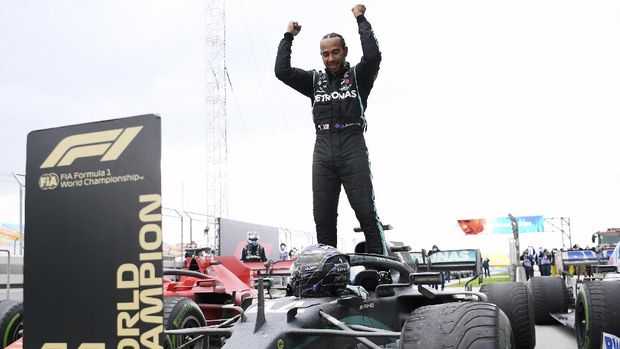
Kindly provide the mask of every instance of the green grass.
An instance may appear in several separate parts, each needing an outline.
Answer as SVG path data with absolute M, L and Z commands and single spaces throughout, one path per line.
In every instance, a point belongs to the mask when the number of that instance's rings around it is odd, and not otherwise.
M 505 273 L 493 275 L 489 278 L 484 278 L 483 284 L 487 284 L 501 282 L 510 282 L 511 280 L 509 274 Z M 472 278 L 462 278 L 460 282 L 453 282 L 449 284 L 446 284 L 446 287 L 464 287 L 466 282 Z M 474 287 L 478 287 L 480 285 L 477 279 L 470 284 Z

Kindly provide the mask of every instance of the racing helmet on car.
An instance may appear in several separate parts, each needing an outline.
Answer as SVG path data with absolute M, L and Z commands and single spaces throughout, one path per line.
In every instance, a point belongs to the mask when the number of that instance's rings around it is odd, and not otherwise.
M 333 247 L 322 244 L 315 244 L 308 247 L 298 254 L 294 262 L 291 266 L 291 272 L 290 293 L 298 297 L 310 297 L 337 296 L 345 289 L 349 282 L 350 268 L 349 257 Z
M 260 238 L 258 232 L 254 231 L 249 231 L 247 234 L 247 240 L 248 244 L 255 246 L 257 245 Z

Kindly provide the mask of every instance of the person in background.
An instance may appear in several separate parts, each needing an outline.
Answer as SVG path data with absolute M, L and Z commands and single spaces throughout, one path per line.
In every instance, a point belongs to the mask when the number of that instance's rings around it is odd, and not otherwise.
M 483 271 L 484 277 L 490 277 L 490 267 L 489 265 L 490 261 L 488 257 L 486 259 L 485 257 L 482 264 L 483 268 Z
M 279 260 L 282 261 L 286 261 L 291 259 L 289 253 L 287 249 L 287 245 L 285 243 L 281 243 L 280 245 L 279 256 Z M 280 280 L 281 286 L 285 287 L 288 283 L 289 281 L 289 277 L 287 276 L 283 276 L 279 278 Z
M 539 253 L 537 262 L 540 270 L 541 276 L 550 276 L 551 274 L 551 257 L 547 249 L 545 249 Z
M 533 269 L 534 261 L 533 257 L 529 254 L 528 250 L 526 250 L 522 252 L 524 253 L 520 256 L 520 259 L 523 263 L 523 265 L 525 269 L 526 276 L 526 280 L 530 280 L 530 277 L 533 277 L 534 271 Z
M 529 256 L 530 256 L 535 260 L 536 260 L 537 254 L 535 248 L 532 246 L 528 246 L 528 252 Z
M 259 244 L 259 233 L 255 231 L 251 231 L 247 233 L 247 243 L 246 247 L 242 251 L 241 260 L 244 262 L 256 262 L 260 261 L 265 262 L 267 260 L 264 248 Z
M 280 246 L 279 256 L 279 260 L 284 261 L 289 260 L 290 258 L 289 253 L 287 250 L 287 246 L 285 243 L 281 243 Z
M 557 254 L 561 252 L 556 248 L 553 248 L 551 252 L 551 275 L 553 276 L 557 276 L 556 257 Z
M 539 249 L 537 253 L 534 257 L 537 262 L 539 258 L 543 252 L 543 248 L 541 247 L 539 247 Z
M 437 246 L 438 245 L 433 245 L 432 247 L 427 254 L 429 256 L 430 256 L 435 253 L 440 251 Z
M 298 253 L 298 251 L 296 247 L 294 247 L 289 251 L 289 255 L 290 259 L 292 259 L 296 258 L 296 257 Z
M 438 245 L 433 245 L 432 247 L 429 251 L 427 255 L 430 257 L 432 255 L 440 251 L 437 246 Z M 441 290 L 444 290 L 445 284 L 445 279 L 446 279 L 444 274 L 443 272 L 439 275 L 441 275 Z M 431 285 L 432 288 L 437 289 L 438 289 L 438 285 Z

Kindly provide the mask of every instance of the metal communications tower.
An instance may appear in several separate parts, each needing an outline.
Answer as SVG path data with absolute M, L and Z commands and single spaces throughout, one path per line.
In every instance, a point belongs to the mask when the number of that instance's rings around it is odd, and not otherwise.
M 562 246 L 567 248 L 565 239 L 567 238 L 569 243 L 568 248 L 573 247 L 572 240 L 571 225 L 571 221 L 570 217 L 551 217 L 549 218 L 544 218 L 544 221 L 552 226 L 552 232 L 560 231 L 562 239 Z M 557 224 L 559 221 L 559 227 Z
M 226 104 L 226 57 L 225 4 L 225 0 L 205 0 L 206 16 L 205 46 L 206 50 L 205 58 L 206 110 L 206 134 L 207 208 L 208 224 L 213 235 L 214 248 L 219 248 L 219 234 L 218 217 L 227 217 L 228 213 L 227 160 L 227 127 Z

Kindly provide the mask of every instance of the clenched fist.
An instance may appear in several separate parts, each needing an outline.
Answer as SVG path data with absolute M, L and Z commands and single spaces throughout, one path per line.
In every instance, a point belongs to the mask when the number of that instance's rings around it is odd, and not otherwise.
M 288 32 L 295 36 L 299 33 L 302 27 L 300 26 L 298 22 L 294 21 L 290 21 L 288 24 L 287 31 Z
M 361 4 L 358 4 L 354 6 L 351 11 L 352 11 L 354 16 L 357 17 L 360 15 L 364 15 L 366 8 L 365 6 Z

